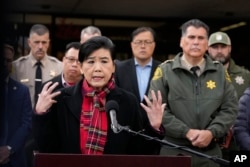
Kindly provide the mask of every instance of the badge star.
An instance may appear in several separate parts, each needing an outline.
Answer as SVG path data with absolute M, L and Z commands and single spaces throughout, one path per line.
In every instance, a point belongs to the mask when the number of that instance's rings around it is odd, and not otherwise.
M 57 73 L 53 70 L 50 70 L 50 76 L 54 77 L 56 74 Z
M 207 88 L 212 89 L 216 87 L 215 82 L 214 82 L 210 80 L 207 82 Z
M 236 76 L 235 79 L 236 83 L 240 85 L 244 84 L 244 78 L 243 80 L 242 76 Z

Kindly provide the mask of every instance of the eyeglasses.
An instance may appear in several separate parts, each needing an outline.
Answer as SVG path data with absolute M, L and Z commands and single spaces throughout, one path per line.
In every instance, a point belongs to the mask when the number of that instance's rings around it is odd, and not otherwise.
M 136 45 L 143 45 L 144 44 L 145 46 L 152 45 L 150 44 L 154 43 L 154 41 L 150 41 L 146 40 L 145 41 L 139 40 L 135 41 L 132 42 Z
M 72 64 L 76 62 L 78 64 L 80 64 L 79 60 L 71 57 L 66 57 L 65 55 L 65 57 L 68 61 L 71 65 Z

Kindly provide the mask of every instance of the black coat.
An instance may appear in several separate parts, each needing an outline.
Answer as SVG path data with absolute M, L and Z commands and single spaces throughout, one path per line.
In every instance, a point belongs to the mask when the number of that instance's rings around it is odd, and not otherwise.
M 115 79 L 116 83 L 119 87 L 128 91 L 132 93 L 136 96 L 138 102 L 140 102 L 141 101 L 140 97 L 137 79 L 136 73 L 136 69 L 135 65 L 134 58 L 133 58 L 126 60 L 117 62 L 116 64 Z M 146 131 L 147 134 L 151 136 L 159 138 L 163 138 L 163 134 L 159 134 L 154 131 L 151 126 L 148 119 L 146 112 L 142 107 L 140 107 L 140 111 L 143 119 L 143 126 Z M 144 140 L 145 141 L 142 141 L 144 146 L 147 146 L 143 148 L 142 149 L 143 154 L 159 154 L 160 149 L 161 145 L 157 142 Z M 154 72 L 158 66 L 161 62 L 153 59 L 152 64 L 152 69 L 150 75 L 150 76 L 145 94 L 148 95 L 149 88 L 150 86 L 150 82 L 154 74 Z M 145 100 L 142 101 L 145 105 L 146 104 Z
M 126 60 L 117 62 L 116 65 L 115 77 L 116 85 L 117 85 L 121 88 L 126 90 L 134 94 L 139 102 L 141 101 L 139 91 L 136 73 L 136 69 L 135 65 L 134 58 L 133 58 Z M 154 74 L 154 72 L 158 66 L 161 62 L 153 59 L 152 65 L 152 69 L 150 75 L 149 81 L 147 87 L 145 95 L 146 94 L 147 96 L 149 88 L 150 84 L 150 80 L 151 80 Z
M 35 138 L 38 144 L 39 150 L 41 152 L 68 153 L 80 153 L 80 116 L 82 101 L 82 92 L 81 94 L 82 81 L 74 86 L 67 88 L 61 90 L 61 94 L 57 98 L 57 103 L 54 104 L 51 109 L 47 114 L 40 116 L 34 116 L 34 126 Z M 137 131 L 142 130 L 142 120 L 138 107 L 139 109 L 138 103 L 136 97 L 132 94 L 117 87 L 107 95 L 106 101 L 112 100 L 116 100 L 119 105 L 119 111 L 117 111 L 117 119 L 119 124 L 125 126 L 129 126 L 133 130 Z M 109 125 L 107 137 L 107 142 L 104 149 L 104 154 L 141 154 L 141 140 L 144 140 L 141 136 L 134 136 L 124 131 L 117 134 L 113 133 Z M 109 115 L 107 115 L 108 121 L 108 126 L 110 123 Z

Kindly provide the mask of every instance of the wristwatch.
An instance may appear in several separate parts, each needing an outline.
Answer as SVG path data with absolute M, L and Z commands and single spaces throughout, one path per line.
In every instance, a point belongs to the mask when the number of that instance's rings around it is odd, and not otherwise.
M 11 146 L 7 145 L 7 148 L 10 152 L 10 154 L 13 154 L 13 151 Z

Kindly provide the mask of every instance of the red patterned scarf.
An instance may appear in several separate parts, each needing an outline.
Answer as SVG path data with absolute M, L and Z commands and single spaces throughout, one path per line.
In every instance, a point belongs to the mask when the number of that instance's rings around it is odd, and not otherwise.
M 81 150 L 82 154 L 103 154 L 104 148 L 106 143 L 108 124 L 107 117 L 104 106 L 105 106 L 106 101 L 105 103 L 106 96 L 110 91 L 111 90 L 115 88 L 114 76 L 113 78 L 113 75 L 111 79 L 108 83 L 102 90 L 97 90 L 92 87 L 88 85 L 87 81 L 84 79 L 82 86 L 83 95 L 82 110 L 80 118 L 80 142 Z

